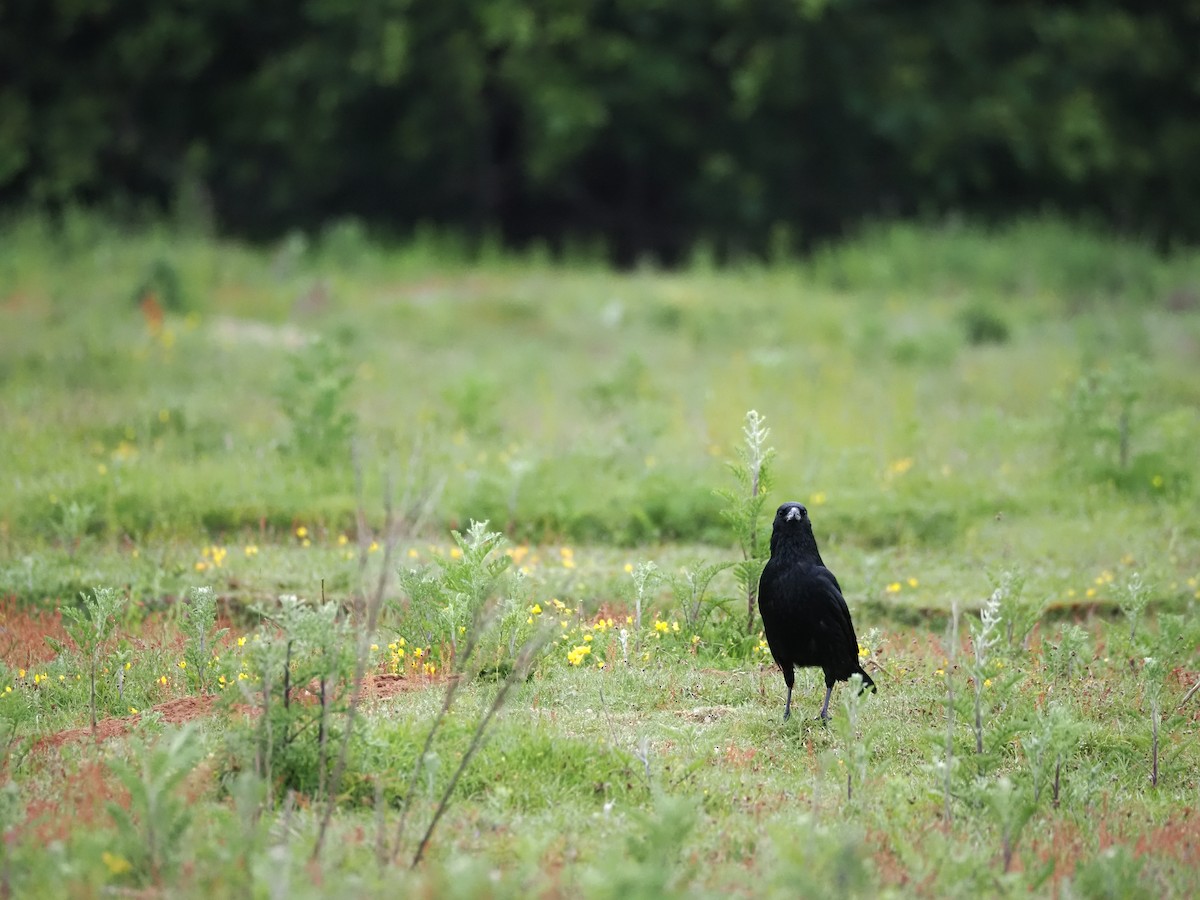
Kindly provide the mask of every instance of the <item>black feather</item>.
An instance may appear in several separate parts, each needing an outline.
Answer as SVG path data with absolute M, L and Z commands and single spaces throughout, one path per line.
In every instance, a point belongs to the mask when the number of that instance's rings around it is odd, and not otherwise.
M 770 545 L 771 555 L 760 578 L 758 600 L 767 642 L 774 659 L 782 671 L 788 690 L 784 719 L 789 718 L 795 667 L 818 667 L 823 670 L 827 690 L 819 718 L 828 719 L 828 706 L 834 682 L 848 680 L 855 673 L 862 675 L 863 689 L 876 686 L 859 662 L 857 639 L 848 607 L 836 578 L 822 561 L 806 509 L 802 504 L 791 502 L 779 506 L 775 517 Z

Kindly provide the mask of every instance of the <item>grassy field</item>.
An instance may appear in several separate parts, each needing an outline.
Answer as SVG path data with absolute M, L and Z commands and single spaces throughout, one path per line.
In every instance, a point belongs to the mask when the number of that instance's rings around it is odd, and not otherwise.
M 432 234 L 404 248 L 381 248 L 348 223 L 262 251 L 171 231 L 124 232 L 75 214 L 56 224 L 25 216 L 0 231 L 0 731 L 6 739 L 0 890 L 15 896 L 93 896 L 114 891 L 153 896 L 728 896 L 1192 896 L 1200 850 L 1200 750 L 1197 746 L 1200 570 L 1200 253 L 1152 251 L 1041 220 L 1004 229 L 881 227 L 804 260 L 714 268 L 701 252 L 685 270 L 614 273 L 593 262 L 468 247 Z M 781 723 L 784 685 L 747 613 L 752 501 L 742 476 L 768 446 L 764 530 L 778 501 L 807 502 L 825 558 L 844 584 L 877 695 L 837 689 L 832 723 L 818 724 L 819 672 L 797 678 L 798 716 Z M 752 409 L 770 430 L 756 446 L 744 433 Z

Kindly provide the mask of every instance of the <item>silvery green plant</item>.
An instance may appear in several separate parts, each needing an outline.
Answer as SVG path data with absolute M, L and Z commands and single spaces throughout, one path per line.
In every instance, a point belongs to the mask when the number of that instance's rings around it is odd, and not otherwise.
M 634 587 L 634 598 L 635 614 L 634 619 L 635 631 L 640 634 L 643 610 L 648 601 L 648 596 L 652 585 L 660 579 L 658 567 L 653 561 L 646 561 L 635 566 L 631 575 Z
M 746 413 L 743 429 L 744 442 L 737 449 L 738 460 L 726 463 L 738 483 L 738 489 L 719 489 L 716 493 L 728 503 L 721 516 L 730 524 L 742 550 L 743 559 L 734 566 L 735 577 L 746 598 L 747 606 L 746 635 L 754 633 L 758 583 L 768 556 L 769 540 L 768 526 L 760 521 L 772 484 L 770 465 L 775 455 L 775 449 L 766 444 L 770 430 L 765 424 L 765 418 L 753 409 Z
M 1135 639 L 1137 627 L 1140 619 L 1148 605 L 1151 591 L 1139 572 L 1133 572 L 1121 589 L 1121 595 L 1120 608 L 1129 624 L 1129 638 L 1132 643 Z
M 1069 680 L 1074 676 L 1088 645 L 1089 639 L 1088 632 L 1079 625 L 1072 624 L 1063 626 L 1059 635 L 1058 643 L 1050 646 L 1050 651 L 1047 655 L 1047 662 L 1052 674 Z
M 214 648 L 227 629 L 216 630 L 217 608 L 216 597 L 212 588 L 208 586 L 192 588 L 180 628 L 186 638 L 184 658 L 187 663 L 186 673 L 193 688 L 206 693 L 210 688 Z
M 1056 701 L 1050 703 L 1043 711 L 1036 726 L 1024 739 L 1032 783 L 1033 803 L 1039 803 L 1044 792 L 1049 791 L 1052 805 L 1057 808 L 1060 801 L 1064 763 L 1070 759 L 1080 735 L 1080 726 L 1067 705 Z
M 1145 684 L 1145 695 L 1150 707 L 1151 729 L 1151 785 L 1157 787 L 1159 779 L 1159 742 L 1162 719 L 1162 697 L 1165 667 L 1159 659 L 1152 657 L 1144 658 L 1142 674 Z
M 835 727 L 842 746 L 846 770 L 846 793 L 847 801 L 852 801 L 855 783 L 861 788 L 865 782 L 867 770 L 867 748 L 859 733 L 859 714 L 861 701 L 862 676 L 856 673 L 850 678 L 847 690 L 841 691 L 841 699 L 844 715 L 835 719 Z
M 983 754 L 983 693 L 985 689 L 984 682 L 988 680 L 988 671 L 992 650 L 999 640 L 998 627 L 1001 620 L 1001 591 L 997 588 L 981 608 L 979 625 L 971 628 L 974 663 L 972 670 L 974 685 L 974 727 L 977 754 Z
M 1019 570 L 1010 569 L 1002 572 L 996 580 L 1003 608 L 1006 612 L 1005 628 L 1006 638 L 1010 647 L 1027 647 L 1029 636 L 1035 626 L 1040 620 L 1048 605 L 1048 597 L 1036 601 L 1029 599 L 1025 594 L 1025 574 Z

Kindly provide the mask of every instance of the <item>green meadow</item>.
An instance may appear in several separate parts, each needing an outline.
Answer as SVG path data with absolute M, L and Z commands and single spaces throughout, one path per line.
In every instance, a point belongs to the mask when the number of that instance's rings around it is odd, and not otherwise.
M 0 231 L 0 727 L 5 742 L 0 889 L 9 896 L 899 896 L 1185 897 L 1194 894 L 1199 843 L 1200 616 L 1200 253 L 1156 250 L 1043 218 L 1005 227 L 881 225 L 803 257 L 717 265 L 701 247 L 681 269 L 613 271 L 587 252 L 505 251 L 425 231 L 405 246 L 379 244 L 351 221 L 259 248 L 173 229 L 124 230 L 82 214 L 11 219 Z M 774 507 L 787 499 L 807 503 L 824 558 L 844 587 L 877 694 L 836 688 L 828 726 L 816 722 L 821 673 L 799 672 L 793 718 L 781 722 L 785 686 L 749 610 Z

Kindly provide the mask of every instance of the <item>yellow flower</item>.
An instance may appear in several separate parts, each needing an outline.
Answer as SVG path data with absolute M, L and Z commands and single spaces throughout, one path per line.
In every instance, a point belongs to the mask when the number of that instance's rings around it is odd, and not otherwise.
M 136 707 L 130 706 L 129 709 L 129 713 L 132 715 L 137 715 L 139 711 Z
M 669 629 L 669 625 L 665 622 L 660 620 L 655 620 L 654 627 L 655 631 L 661 634 L 666 633 Z
M 591 648 L 586 643 L 575 647 L 568 652 L 568 661 L 571 666 L 579 666 L 585 657 L 591 654 Z
M 816 506 L 823 505 L 826 501 L 826 494 L 823 492 L 816 492 L 809 497 L 809 505 Z
M 238 636 L 237 643 L 237 647 L 244 647 L 246 642 L 246 636 Z
M 892 582 L 887 585 L 885 590 L 889 593 L 896 593 L 901 591 L 902 585 L 898 582 Z
M 247 545 L 244 549 L 245 557 L 252 557 L 257 555 L 260 549 L 255 545 Z
M 674 620 L 671 624 L 671 628 L 674 633 L 678 633 L 680 631 L 680 627 L 678 621 Z
M 624 571 L 627 573 L 632 573 L 634 568 L 632 563 L 627 562 L 624 566 Z
M 861 658 L 867 658 L 870 654 L 869 649 L 859 643 L 858 648 L 858 656 Z
M 23 668 L 18 668 L 18 678 L 24 679 L 26 675 L 26 670 Z
M 186 660 L 181 660 L 177 662 L 177 667 L 182 670 L 186 668 Z
M 338 536 L 337 542 L 339 546 L 345 546 L 349 541 L 348 536 L 343 533 Z
M 945 671 L 944 669 L 939 667 L 935 672 L 935 675 L 939 676 L 943 676 L 945 675 Z
M 303 539 L 307 537 L 309 532 L 306 526 L 300 525 L 295 529 L 295 534 L 298 538 Z
M 378 652 L 379 648 L 379 645 L 375 643 L 370 644 L 370 651 L 373 652 Z
M 888 467 L 888 476 L 894 476 L 903 475 L 911 469 L 913 465 L 913 460 L 910 456 L 892 461 Z
M 368 548 L 368 552 L 377 552 L 380 548 L 378 542 L 373 540 Z
M 533 615 L 540 615 L 542 612 L 542 607 L 536 603 L 530 607 L 529 612 Z
M 166 686 L 169 682 L 168 676 L 162 675 L 159 680 L 159 684 Z
M 1159 489 L 1163 487 L 1164 483 L 1163 476 L 1156 474 L 1151 478 L 1151 483 L 1154 488 Z
M 919 583 L 918 579 L 914 577 L 907 578 L 907 583 L 910 587 L 914 588 L 918 587 Z
M 992 678 L 985 678 L 983 682 L 983 687 L 987 688 L 992 686 Z
M 415 548 L 409 548 L 407 552 L 407 556 L 412 559 L 416 559 L 419 558 L 419 551 Z
M 132 866 L 130 862 L 121 856 L 113 854 L 108 851 L 104 851 L 100 857 L 112 876 L 119 876 L 131 870 Z
M 450 556 L 454 559 L 458 559 L 462 557 L 462 549 L 456 546 L 450 549 Z

